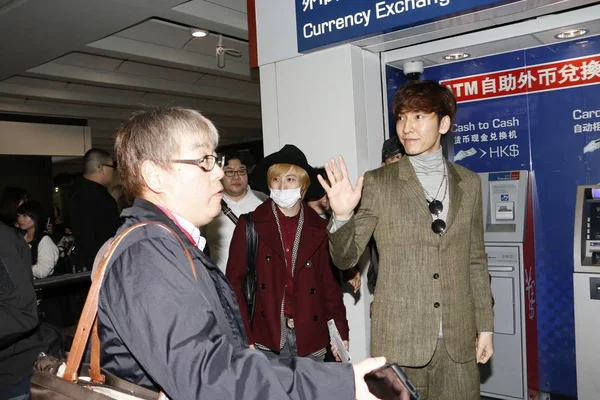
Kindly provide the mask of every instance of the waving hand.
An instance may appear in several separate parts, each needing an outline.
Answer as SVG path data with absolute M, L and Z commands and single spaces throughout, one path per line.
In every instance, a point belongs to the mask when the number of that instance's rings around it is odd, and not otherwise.
M 354 188 L 353 187 L 348 177 L 348 173 L 346 165 L 342 156 L 338 156 L 339 166 L 333 158 L 325 164 L 325 168 L 329 182 L 329 185 L 322 176 L 318 176 L 319 181 L 327 193 L 331 207 L 337 219 L 342 220 L 346 220 L 350 218 L 353 211 L 359 203 L 361 196 L 363 181 L 363 176 L 359 177 Z

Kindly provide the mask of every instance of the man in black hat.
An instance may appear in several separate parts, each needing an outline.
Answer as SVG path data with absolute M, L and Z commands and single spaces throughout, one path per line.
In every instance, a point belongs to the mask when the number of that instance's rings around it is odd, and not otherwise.
M 348 346 L 348 325 L 340 288 L 332 271 L 326 231 L 327 222 L 303 202 L 304 199 L 316 198 L 320 189 L 315 170 L 308 163 L 304 154 L 296 146 L 286 145 L 280 151 L 270 155 L 261 161 L 252 173 L 254 182 L 260 190 L 270 194 L 270 198 L 255 209 L 251 216 L 258 239 L 255 266 L 258 277 L 254 314 L 252 321 L 247 312 L 241 312 L 249 342 L 262 351 L 270 358 L 296 356 L 308 357 L 319 361 L 323 360 L 329 339 L 327 321 L 333 319 L 346 346 Z M 226 272 L 243 311 L 246 307 L 246 299 L 241 289 L 246 269 L 246 215 L 240 218 L 233 235 Z
M 382 161 L 381 166 L 388 165 L 399 161 L 406 153 L 404 147 L 400 142 L 397 136 L 394 136 L 384 141 L 382 148 Z

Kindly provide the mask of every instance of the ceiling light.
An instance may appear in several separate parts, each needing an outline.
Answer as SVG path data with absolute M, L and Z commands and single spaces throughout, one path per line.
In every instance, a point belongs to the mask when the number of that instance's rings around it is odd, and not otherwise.
M 190 32 L 191 36 L 198 38 L 206 37 L 208 34 L 208 32 L 207 31 L 195 28 L 190 28 Z
M 451 53 L 443 57 L 444 60 L 460 60 L 468 58 L 471 55 L 468 53 Z
M 588 29 L 570 29 L 561 32 L 553 37 L 557 39 L 569 39 L 577 37 L 584 35 L 588 33 Z

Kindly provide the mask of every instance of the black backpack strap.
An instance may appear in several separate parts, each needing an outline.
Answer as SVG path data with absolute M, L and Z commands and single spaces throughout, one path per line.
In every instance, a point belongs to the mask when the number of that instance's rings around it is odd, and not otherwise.
M 244 214 L 246 226 L 246 245 L 247 249 L 246 271 L 242 285 L 242 291 L 246 300 L 247 308 L 250 324 L 252 325 L 254 316 L 256 299 L 257 280 L 256 259 L 258 240 L 258 236 L 254 228 L 254 223 L 251 218 L 252 213 Z
M 224 199 L 221 199 L 221 208 L 224 214 L 232 221 L 234 225 L 237 225 L 238 219 L 237 217 L 230 208 Z

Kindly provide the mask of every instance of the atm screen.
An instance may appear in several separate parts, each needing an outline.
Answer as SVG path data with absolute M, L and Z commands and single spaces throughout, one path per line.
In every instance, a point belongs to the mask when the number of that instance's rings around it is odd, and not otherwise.
M 592 188 L 591 193 L 592 191 L 592 198 L 595 199 L 600 199 L 600 188 Z
M 589 225 L 589 235 L 588 240 L 600 240 L 600 201 L 596 201 L 592 200 L 593 201 L 588 201 L 589 211 L 588 209 Z

